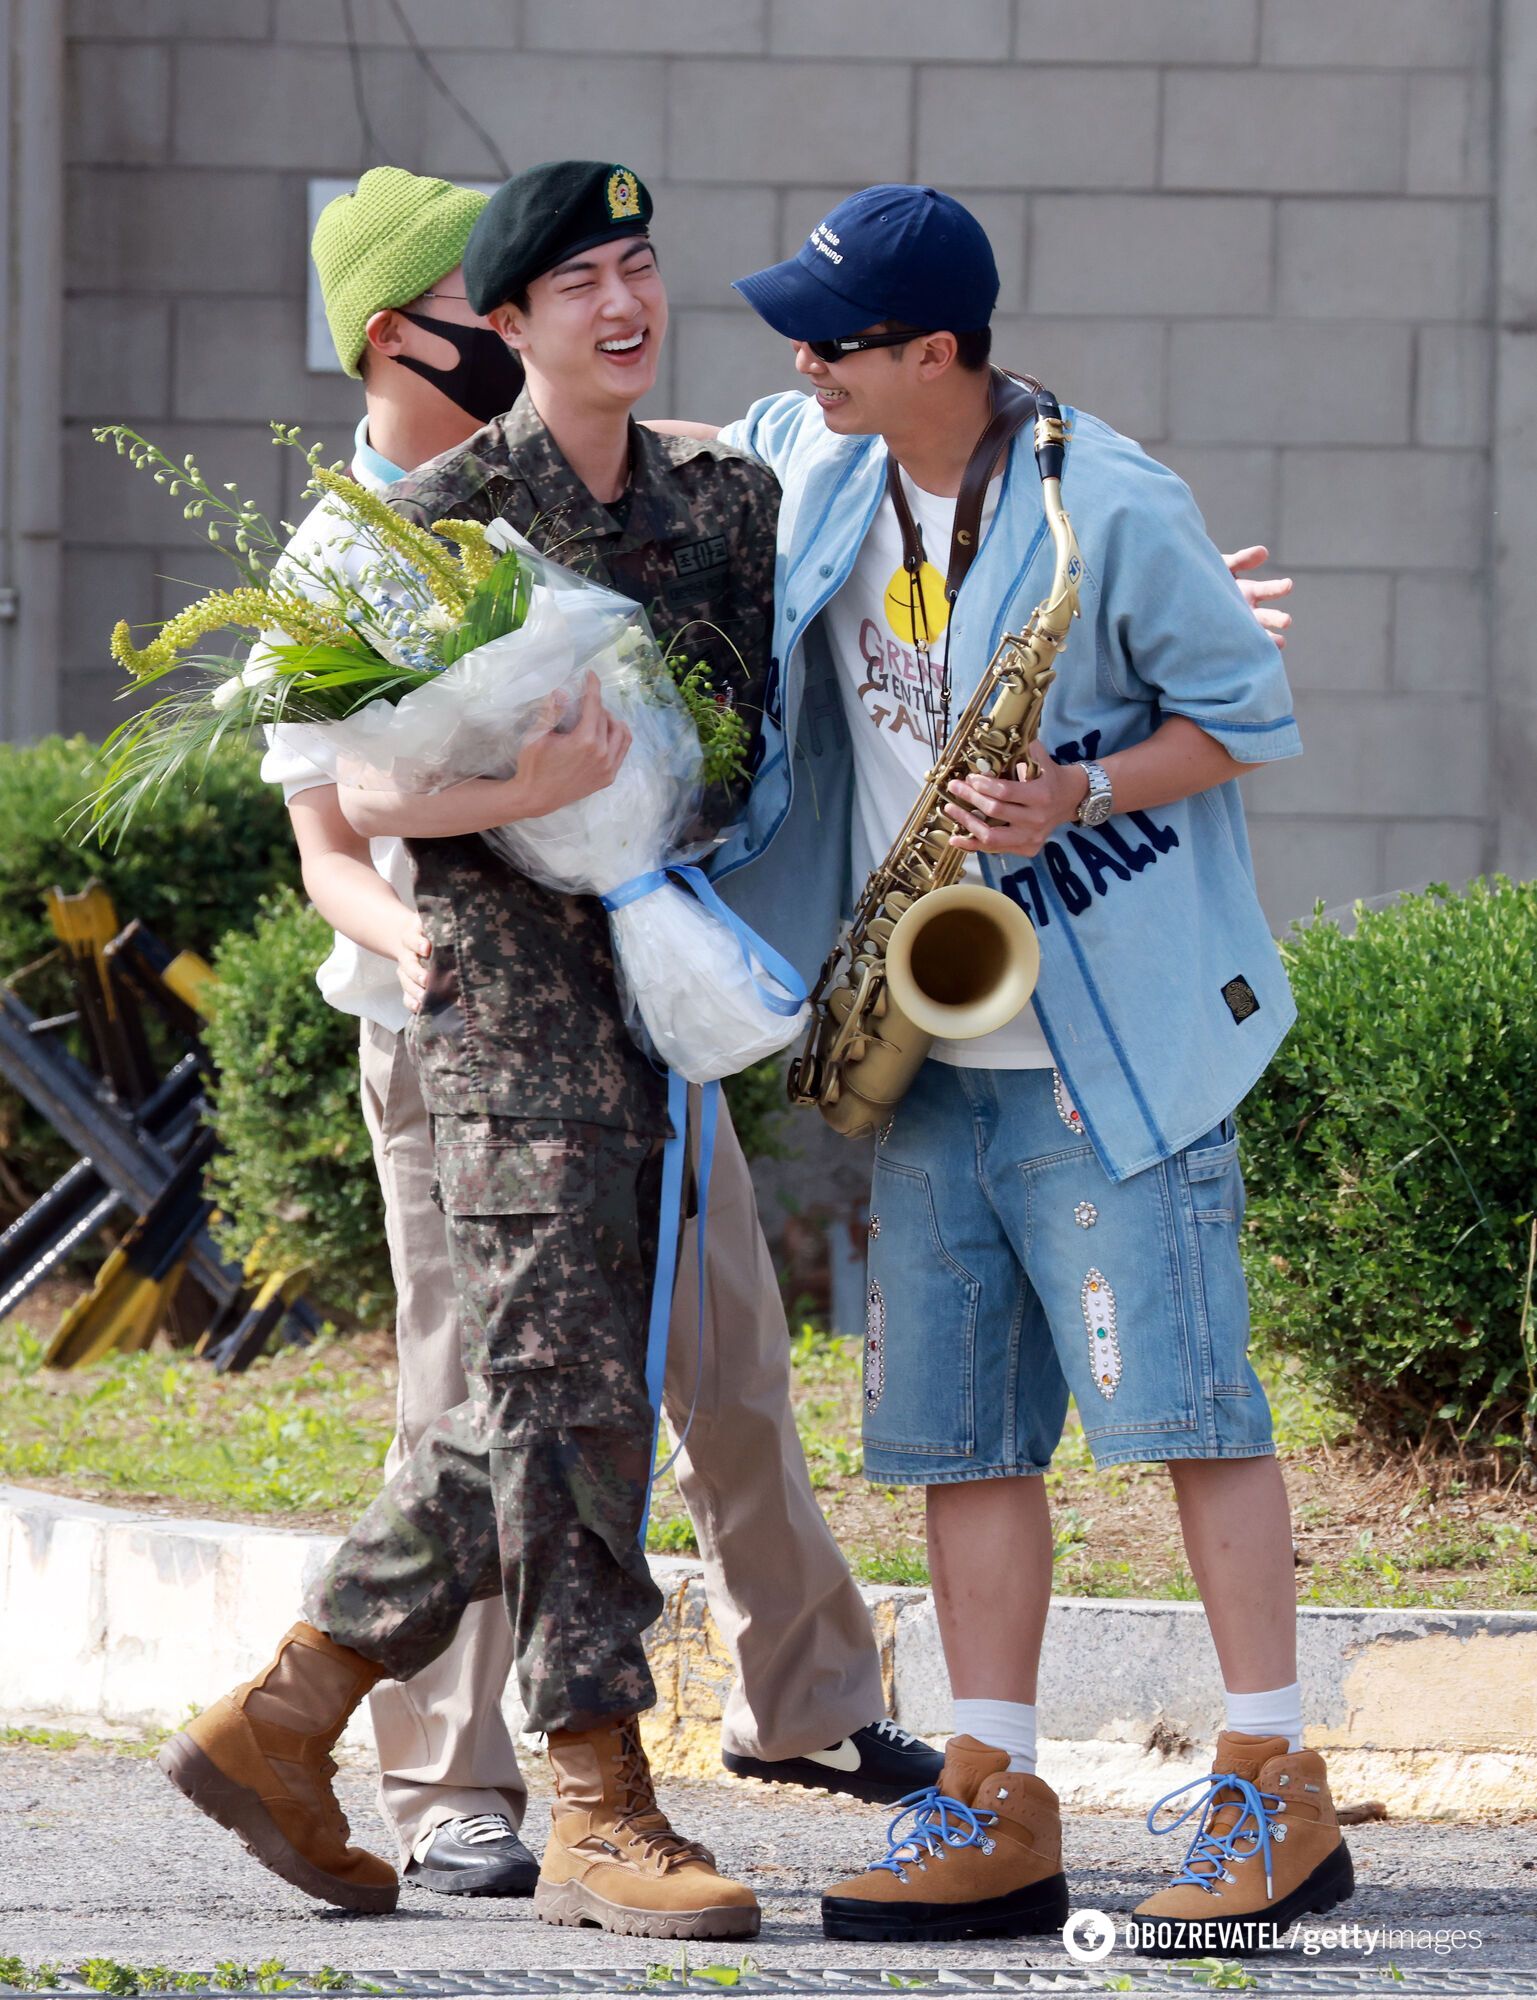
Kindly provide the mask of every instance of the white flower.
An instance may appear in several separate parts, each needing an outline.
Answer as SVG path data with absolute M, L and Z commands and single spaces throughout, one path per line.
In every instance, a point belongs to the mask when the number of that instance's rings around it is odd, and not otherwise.
M 351 622 L 360 637 L 391 665 L 401 668 L 409 666 L 410 662 L 406 659 L 389 628 L 378 618 L 354 616 Z
M 278 671 L 276 666 L 269 664 L 247 664 L 240 677 L 244 686 L 252 689 L 259 688 L 277 677 Z
M 216 688 L 211 697 L 213 708 L 221 711 L 229 707 L 241 693 L 243 688 L 243 678 L 239 675 L 231 675 Z
M 421 622 L 427 630 L 444 635 L 458 630 L 458 622 L 452 613 L 444 606 L 435 602 L 422 614 Z

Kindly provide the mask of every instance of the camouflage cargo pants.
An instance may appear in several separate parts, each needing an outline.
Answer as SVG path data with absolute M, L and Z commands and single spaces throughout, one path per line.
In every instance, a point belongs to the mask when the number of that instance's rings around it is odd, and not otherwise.
M 469 1602 L 501 1592 L 513 1628 L 520 1688 L 532 1728 L 583 1728 L 655 1701 L 641 1636 L 662 1608 L 638 1542 L 654 1424 L 644 1385 L 645 1340 L 655 1251 L 663 1123 L 658 1082 L 623 1033 L 608 955 L 606 918 L 594 903 L 544 893 L 492 860 L 481 842 L 440 841 L 416 845 L 419 905 L 435 948 L 426 1008 L 409 1041 L 433 1122 L 438 1191 L 447 1221 L 471 1399 L 436 1420 L 310 1590 L 305 1615 L 330 1636 L 406 1680 L 447 1647 Z M 523 1002 L 536 992 L 540 1013 L 537 1041 Z

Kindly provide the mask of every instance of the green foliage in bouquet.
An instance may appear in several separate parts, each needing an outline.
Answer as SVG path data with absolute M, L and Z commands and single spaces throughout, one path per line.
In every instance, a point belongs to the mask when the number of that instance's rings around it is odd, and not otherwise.
M 315 971 L 334 943 L 329 925 L 290 889 L 263 900 L 253 928 L 227 935 L 214 963 L 219 979 L 206 1039 L 217 1073 L 213 1121 L 222 1141 L 205 1183 L 222 1212 L 214 1232 L 229 1256 L 242 1259 L 258 1246 L 263 1269 L 308 1268 L 308 1294 L 329 1316 L 373 1322 L 386 1316 L 393 1297 L 384 1230 L 382 1201 L 358 1098 L 357 1020 L 328 1006 L 315 984 Z
M 751 732 L 743 715 L 726 694 L 716 692 L 709 663 L 703 660 L 688 664 L 669 654 L 666 663 L 699 737 L 703 754 L 703 780 L 706 786 L 729 786 L 744 773 Z
M 51 737 L 29 745 L 0 744 L 0 979 L 10 980 L 29 967 L 36 968 L 18 981 L 18 994 L 35 1013 L 49 1017 L 74 1004 L 44 908 L 43 892 L 54 885 L 71 894 L 97 879 L 110 891 L 123 924 L 138 917 L 173 950 L 188 948 L 209 956 L 227 929 L 248 927 L 260 896 L 298 880 L 299 868 L 280 791 L 260 781 L 258 757 L 244 745 L 226 744 L 210 757 L 197 795 L 175 787 L 147 801 L 135 824 L 134 839 L 108 852 L 81 846 L 68 827 L 80 796 L 99 781 L 104 768 L 98 747 L 82 737 Z M 72 1157 L 52 1129 L 5 1086 L 0 1085 L 0 1219 L 8 1219 L 66 1169 Z
M 526 619 L 531 597 L 531 577 L 527 566 L 514 553 L 501 556 L 476 586 L 457 631 L 444 636 L 438 651 L 445 667 L 479 647 L 520 629 Z M 438 524 L 443 529 L 476 525 L 445 522 Z
M 1359 915 L 1354 936 L 1320 920 L 1298 928 L 1283 945 L 1300 1019 L 1242 1112 L 1244 1163 L 1249 1190 L 1248 1265 L 1257 1325 L 1297 1357 L 1329 1396 L 1385 1440 L 1523 1456 L 1537 1469 L 1537 1353 L 1530 1303 L 1530 1258 L 1537 1177 L 1537 886 L 1496 879 L 1456 896 L 1441 886 Z

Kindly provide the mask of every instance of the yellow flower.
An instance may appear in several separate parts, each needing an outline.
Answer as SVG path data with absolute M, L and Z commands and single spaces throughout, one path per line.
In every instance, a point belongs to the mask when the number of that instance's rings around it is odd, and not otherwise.
M 179 655 L 205 635 L 229 625 L 248 625 L 259 631 L 276 625 L 297 642 L 347 644 L 354 636 L 346 622 L 297 594 L 243 587 L 213 592 L 189 605 L 162 625 L 159 636 L 144 648 L 134 648 L 128 623 L 119 620 L 109 644 L 113 659 L 135 679 L 152 678 L 175 664 Z
M 444 550 L 433 534 L 404 520 L 384 499 L 343 474 L 316 464 L 312 476 L 317 486 L 341 499 L 348 509 L 372 531 L 379 541 L 420 570 L 434 598 L 459 621 L 467 608 L 464 569 Z
M 443 519 L 432 523 L 433 534 L 451 542 L 457 550 L 466 581 L 472 588 L 488 580 L 498 559 L 488 541 L 485 524 L 473 521 Z

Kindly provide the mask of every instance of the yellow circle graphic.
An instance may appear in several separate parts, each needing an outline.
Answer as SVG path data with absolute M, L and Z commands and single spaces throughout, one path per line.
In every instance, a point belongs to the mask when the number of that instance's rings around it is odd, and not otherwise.
M 891 631 L 905 643 L 931 645 L 944 633 L 950 617 L 950 607 L 946 597 L 944 578 L 932 564 L 926 561 L 921 564 L 915 579 L 903 566 L 894 572 L 885 592 L 884 613 Z

